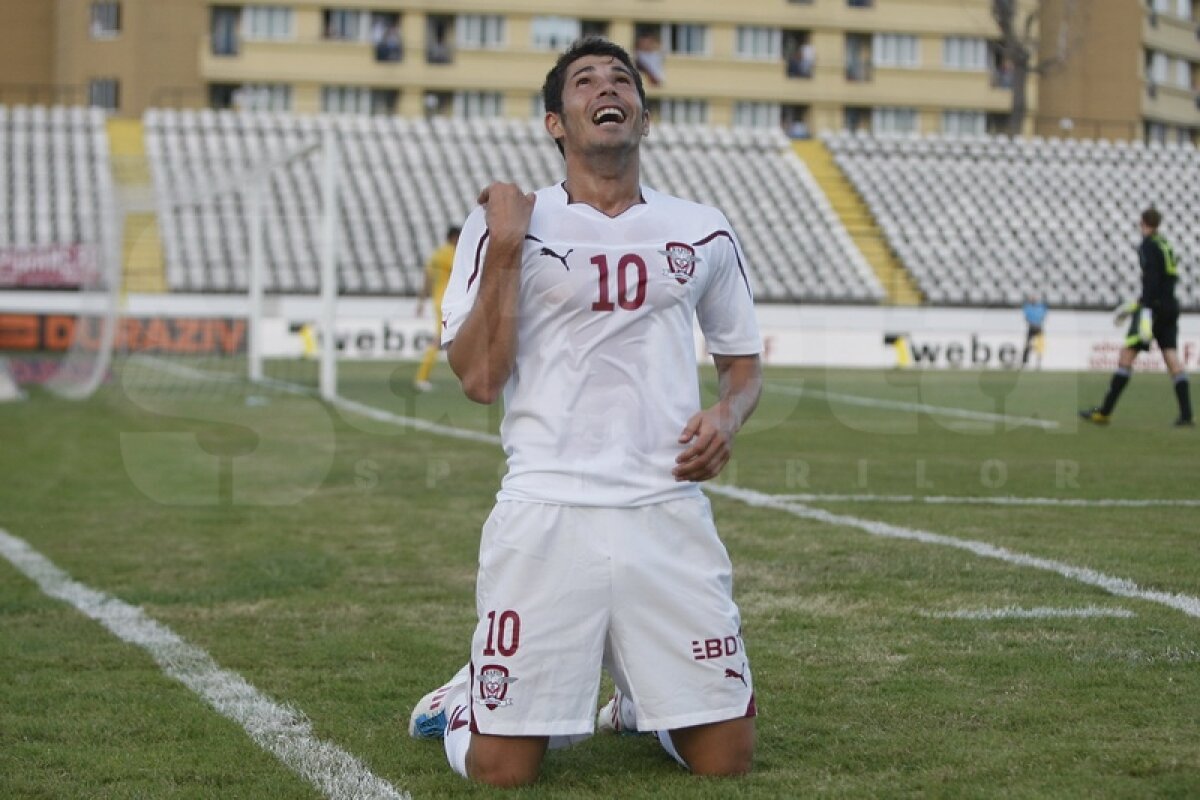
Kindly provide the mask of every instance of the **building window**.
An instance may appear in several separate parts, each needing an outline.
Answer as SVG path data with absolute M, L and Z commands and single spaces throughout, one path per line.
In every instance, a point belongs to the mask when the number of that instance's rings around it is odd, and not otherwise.
M 291 111 L 291 87 L 284 84 L 245 84 L 230 91 L 220 90 L 221 100 L 227 94 L 228 105 L 218 105 L 218 85 L 214 85 L 212 93 L 214 108 L 230 108 L 241 111 Z
M 913 68 L 920 66 L 919 40 L 916 36 L 900 34 L 885 34 L 875 34 L 873 41 L 873 62 L 876 67 Z
M 986 133 L 986 113 L 981 111 L 959 110 L 947 110 L 942 112 L 942 123 L 941 127 L 942 133 L 952 135 L 981 135 Z
M 943 41 L 943 66 L 948 69 L 975 71 L 986 71 L 988 63 L 988 45 L 985 39 L 974 37 L 946 37 Z
M 1178 59 L 1175 63 L 1176 69 L 1175 82 L 1178 87 L 1186 90 L 1192 88 L 1191 79 L 1191 64 L 1185 59 Z
M 101 108 L 110 111 L 116 111 L 119 107 L 119 81 L 113 78 L 90 79 L 88 86 L 88 101 L 90 106 Z
M 918 115 L 916 109 L 910 108 L 884 107 L 877 107 L 872 110 L 871 118 L 872 130 L 876 133 L 912 133 L 918 130 Z
M 847 0 L 846 5 L 851 8 L 869 8 L 873 6 L 873 0 Z
M 359 114 L 390 115 L 395 113 L 398 97 L 398 91 L 346 86 L 328 86 L 322 88 L 321 97 L 322 112 L 330 114 Z
M 454 36 L 455 22 L 454 17 L 446 15 L 426 15 L 426 62 L 432 64 L 448 64 L 453 62 L 453 51 L 451 46 Z
M 1147 51 L 1147 75 L 1150 80 L 1157 84 L 1162 84 L 1167 82 L 1170 69 L 1170 58 L 1163 52 Z
M 609 23 L 605 20 L 592 20 L 586 19 L 581 21 L 581 27 L 580 34 L 581 38 L 597 37 L 607 39 L 609 34 Z
M 853 132 L 870 131 L 872 118 L 871 109 L 866 107 L 848 106 L 843 109 L 843 127 L 847 130 Z
M 737 101 L 734 106 L 733 125 L 737 127 L 761 128 L 774 127 L 779 127 L 781 119 L 781 106 L 777 103 L 744 101 Z
M 505 17 L 498 15 L 487 15 L 465 14 L 459 17 L 457 27 L 457 43 L 460 47 L 472 49 L 483 49 L 504 47 L 505 41 Z
M 532 21 L 532 44 L 535 49 L 559 51 L 564 49 L 581 36 L 581 21 L 574 18 L 554 16 L 535 16 Z
M 705 55 L 708 51 L 708 29 L 706 25 L 692 24 L 666 24 L 664 28 L 664 35 L 663 40 L 669 44 L 668 51 L 673 54 L 698 55 Z
M 211 17 L 211 44 L 213 56 L 236 56 L 239 51 L 239 44 L 238 31 L 240 24 L 240 9 L 232 7 L 222 7 L 218 6 L 212 8 Z
M 798 105 L 790 104 L 782 107 L 780 123 L 785 133 L 793 139 L 805 139 L 811 137 L 811 129 L 808 122 L 810 114 L 810 107 L 806 105 Z
M 1002 43 L 997 40 L 991 40 L 989 44 L 989 50 L 991 81 L 993 87 L 1005 89 L 1012 89 L 1014 84 L 1014 67 L 1012 62 L 1006 54 Z
M 736 55 L 740 58 L 759 60 L 780 60 L 782 53 L 782 31 L 777 28 L 749 26 L 738 26 L 736 32 Z
M 321 94 L 321 106 L 322 112 L 332 114 L 368 114 L 371 107 L 371 100 L 370 89 L 365 87 L 335 86 L 322 87 Z
M 99 39 L 113 38 L 120 34 L 120 24 L 121 8 L 119 2 L 111 1 L 109 2 L 95 2 L 91 3 L 90 24 L 90 30 L 92 38 Z
M 379 12 L 371 14 L 370 34 L 375 60 L 379 62 L 388 62 L 395 63 L 403 60 L 403 47 L 401 33 L 401 19 L 398 13 Z
M 455 117 L 464 118 L 485 118 L 503 116 L 503 99 L 500 92 L 487 92 L 467 91 L 455 93 L 453 112 Z
M 651 115 L 660 121 L 672 123 L 697 124 L 705 124 L 708 120 L 708 102 L 704 100 L 687 98 L 661 98 L 656 104 L 651 100 Z
M 650 86 L 655 87 L 662 85 L 665 81 L 665 63 L 662 45 L 663 36 L 662 32 L 664 25 L 656 24 L 639 24 L 635 26 L 635 40 L 633 57 L 636 66 Z
M 812 78 L 815 71 L 816 51 L 812 41 L 811 32 L 806 30 L 784 30 L 782 34 L 782 50 L 785 61 L 785 71 L 788 78 Z
M 852 33 L 846 34 L 845 41 L 846 74 L 847 80 L 855 82 L 868 81 L 872 79 L 872 38 L 870 34 L 863 34 Z
M 366 41 L 369 35 L 370 16 L 366 11 L 354 10 L 326 9 L 323 13 L 323 33 L 325 39 L 343 41 Z
M 294 15 L 291 7 L 269 6 L 246 6 L 243 13 L 244 39 L 251 40 L 269 41 L 276 40 L 289 40 L 294 38 Z

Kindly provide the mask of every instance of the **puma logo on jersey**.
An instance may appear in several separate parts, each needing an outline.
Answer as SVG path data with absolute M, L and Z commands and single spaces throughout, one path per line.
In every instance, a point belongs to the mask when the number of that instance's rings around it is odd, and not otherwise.
M 570 269 L 567 263 L 567 257 L 573 252 L 573 248 L 569 250 L 563 255 L 558 254 L 548 247 L 542 247 L 539 253 L 539 255 L 551 257 L 561 262 L 567 271 Z

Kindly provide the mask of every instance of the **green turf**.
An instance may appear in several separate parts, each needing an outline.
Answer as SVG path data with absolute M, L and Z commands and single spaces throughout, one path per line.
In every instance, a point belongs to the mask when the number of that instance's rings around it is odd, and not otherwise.
M 404 730 L 410 705 L 462 664 L 473 622 L 476 541 L 503 468 L 498 447 L 402 429 L 329 408 L 310 397 L 229 386 L 199 392 L 181 380 L 172 390 L 116 381 L 87 403 L 62 402 L 38 391 L 26 402 L 0 406 L 0 527 L 25 540 L 77 580 L 137 605 L 273 699 L 304 711 L 318 735 L 358 757 L 381 777 L 418 798 L 490 796 L 449 773 L 439 745 L 408 740 Z M 1059 575 L 936 545 L 882 538 L 715 496 L 713 506 L 733 559 L 761 713 L 755 772 L 741 781 L 704 781 L 683 774 L 645 737 L 600 738 L 549 757 L 542 781 L 515 797 L 1190 797 L 1200 795 L 1200 620 L 1154 602 L 1118 597 Z M 1197 432 L 1169 428 L 1175 405 L 1165 377 L 1138 375 L 1107 430 L 1077 424 L 1075 411 L 1103 395 L 1104 375 L 772 370 L 758 415 L 740 438 L 723 482 L 765 493 L 1080 499 L 1196 498 Z M 149 656 L 40 590 L 0 559 L 0 797 L 93 798 L 301 798 L 321 796 L 186 688 L 164 675 Z M 1200 596 L 1197 508 L 935 505 L 860 500 L 809 502 L 831 512 L 994 545 L 1131 580 L 1144 589 Z M 410 391 L 412 364 L 342 364 L 341 391 L 359 403 L 456 427 L 495 433 L 499 411 L 466 402 L 441 366 L 430 395 Z M 1055 430 L 840 404 L 830 393 L 1057 421 Z M 1008 607 L 1128 609 L 1132 618 L 963 620 L 936 614 Z

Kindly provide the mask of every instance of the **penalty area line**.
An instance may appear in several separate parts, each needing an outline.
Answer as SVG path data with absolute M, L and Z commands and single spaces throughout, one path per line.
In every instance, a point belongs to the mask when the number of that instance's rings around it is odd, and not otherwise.
M 1190 616 L 1200 617 L 1200 598 L 1179 594 L 1143 589 L 1131 581 L 1114 577 L 1086 568 L 1015 552 L 983 542 L 962 539 L 829 512 L 790 501 L 785 497 L 775 496 L 729 485 L 706 483 L 705 490 L 752 506 L 776 509 L 801 517 L 840 527 L 858 528 L 872 535 L 953 547 L 967 551 L 981 557 L 994 558 L 1016 565 L 1051 571 L 1069 579 L 1100 588 L 1114 595 L 1146 600 L 1177 609 Z M 341 401 L 336 405 L 379 421 L 410 427 L 416 420 L 363 404 Z M 498 436 L 420 421 L 420 429 L 430 433 L 470 439 L 481 443 L 500 444 Z
M 839 404 L 891 410 L 925 413 L 934 416 L 941 416 L 983 422 L 1003 423 L 1047 429 L 1056 429 L 1060 427 L 1060 422 L 1032 417 L 1025 417 L 991 413 L 959 408 L 877 398 L 824 391 L 771 383 L 765 383 L 764 388 L 770 391 L 794 396 L 828 400 Z
M 1046 607 L 1024 608 L 1013 606 L 944 612 L 922 612 L 923 617 L 938 619 L 971 620 L 981 621 L 1014 619 L 1103 618 L 1116 618 L 1127 619 L 1136 616 L 1133 612 L 1122 607 L 1109 608 L 1091 605 L 1078 608 L 1060 608 Z
M 996 559 L 1010 564 L 1053 572 L 1074 581 L 1099 588 L 1113 595 L 1154 602 L 1180 611 L 1190 616 L 1200 618 L 1200 598 L 1187 595 L 1144 589 L 1132 581 L 1054 560 L 1028 555 L 980 541 L 962 539 L 921 530 L 830 512 L 755 491 L 728 485 L 712 484 L 706 486 L 707 491 L 740 501 L 751 506 L 780 510 L 798 517 L 839 527 L 855 528 L 874 536 L 911 541 L 960 549 L 981 557 Z
M 100 624 L 124 642 L 138 646 L 148 653 L 165 673 L 198 695 L 220 714 L 240 725 L 253 741 L 332 800 L 411 800 L 411 796 L 375 775 L 353 755 L 313 735 L 311 723 L 299 709 L 272 701 L 236 673 L 220 667 L 206 651 L 184 640 L 166 626 L 148 616 L 143 609 L 78 582 L 21 539 L 0 528 L 0 553 L 48 596 L 64 602 Z
M 1143 499 L 1101 498 L 1097 499 L 1000 496 L 934 496 L 820 493 L 800 493 L 772 496 L 777 500 L 788 502 L 813 503 L 834 502 L 951 505 L 974 505 L 1103 508 L 1200 507 L 1200 499 Z

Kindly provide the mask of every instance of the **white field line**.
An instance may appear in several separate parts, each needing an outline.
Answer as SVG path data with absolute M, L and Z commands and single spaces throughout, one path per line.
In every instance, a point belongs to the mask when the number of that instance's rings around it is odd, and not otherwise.
M 141 367 L 150 367 L 184 379 L 208 382 L 233 383 L 243 383 L 247 380 L 239 374 L 211 371 L 173 362 L 163 357 L 148 355 L 137 354 L 129 358 L 131 363 Z
M 1093 499 L 999 496 L 991 497 L 894 495 L 801 493 L 803 494 L 771 495 L 774 499 L 785 502 L 817 503 L 828 502 L 882 503 L 905 504 L 1023 506 L 1107 508 L 1184 507 L 1200 507 L 1200 499 L 1132 499 L 1110 498 Z
M 143 648 L 159 665 L 164 673 L 184 684 L 224 716 L 242 726 L 254 741 L 333 800 L 372 799 L 407 800 L 411 797 L 372 773 L 366 766 L 345 751 L 314 736 L 308 718 L 299 710 L 270 700 L 238 674 L 222 668 L 202 649 L 192 645 L 137 607 L 79 583 L 23 541 L 0 528 L 0 553 L 47 595 L 67 603 L 105 627 L 123 641 Z
M 704 486 L 707 491 L 734 499 L 755 507 L 774 508 L 797 516 L 836 526 L 856 528 L 872 535 L 952 547 L 970 552 L 981 557 L 998 559 L 1016 565 L 1054 572 L 1068 579 L 1100 588 L 1112 594 L 1158 603 L 1178 610 L 1190 616 L 1200 617 L 1200 597 L 1143 589 L 1130 580 L 1111 576 L 1094 570 L 1016 552 L 983 542 L 962 539 L 850 516 L 836 514 L 789 501 L 786 496 L 775 496 L 733 486 L 709 483 Z M 431 433 L 499 445 L 498 436 L 444 426 L 399 415 L 369 406 L 339 398 L 334 404 L 378 421 L 421 429 Z M 1031 420 L 1042 424 L 1047 421 Z
M 930 618 L 972 620 L 1032 619 L 1071 618 L 1132 618 L 1136 615 L 1127 609 L 1118 607 L 1108 608 L 1091 605 L 1079 608 L 1056 608 L 1046 607 L 1024 608 L 1013 606 L 998 608 L 944 612 L 927 612 L 922 615 Z
M 444 436 L 489 444 L 500 444 L 500 438 L 496 435 L 438 424 L 417 418 L 399 415 L 342 397 L 335 397 L 327 401 L 335 407 L 374 420 Z M 174 363 L 162 358 L 150 356 L 139 359 L 140 363 L 157 368 L 172 375 L 190 380 L 208 381 L 213 380 L 232 383 L 243 383 L 250 387 L 254 386 L 244 376 L 212 372 Z M 266 377 L 259 382 L 264 386 L 292 394 L 320 398 L 319 391 L 314 388 Z
M 777 498 L 773 496 L 729 485 L 710 484 L 705 487 L 710 492 L 738 500 L 752 506 L 780 510 L 798 517 L 841 527 L 852 527 L 876 536 L 951 547 L 969 552 L 981 557 L 997 559 L 1015 565 L 1053 572 L 1071 580 L 1096 587 L 1115 595 L 1158 603 L 1178 610 L 1190 616 L 1200 617 L 1200 598 L 1187 595 L 1144 589 L 1127 579 L 1114 577 L 1091 569 L 1078 567 L 1059 561 L 1032 556 L 983 542 L 957 538 L 915 529 L 833 513 Z
M 997 422 L 1050 429 L 1060 428 L 1058 421 L 1027 417 L 1004 415 L 958 408 L 891 400 L 839 393 L 771 383 L 765 383 L 764 388 L 770 391 L 796 396 L 830 400 L 840 404 L 894 410 L 920 412 L 936 416 L 950 417 L 983 422 Z

